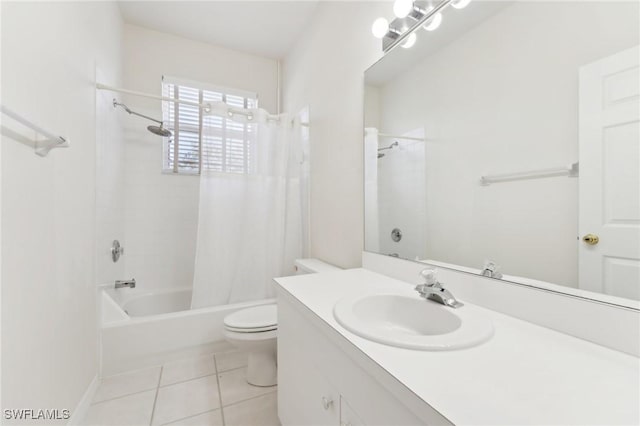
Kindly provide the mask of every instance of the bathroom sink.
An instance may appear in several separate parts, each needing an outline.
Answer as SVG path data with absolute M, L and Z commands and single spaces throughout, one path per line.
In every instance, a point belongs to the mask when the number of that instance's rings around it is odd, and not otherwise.
M 391 294 L 373 294 L 346 298 L 336 304 L 333 311 L 335 319 L 346 329 L 363 338 L 380 343 L 403 348 L 433 351 L 460 349 L 477 345 L 489 339 L 493 333 L 493 325 L 488 319 L 476 314 L 470 306 L 454 309 L 423 298 Z

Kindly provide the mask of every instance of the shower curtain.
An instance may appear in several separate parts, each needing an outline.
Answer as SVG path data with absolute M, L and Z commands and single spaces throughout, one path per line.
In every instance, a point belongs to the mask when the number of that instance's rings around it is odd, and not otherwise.
M 256 123 L 246 127 L 244 141 L 244 169 L 240 172 L 202 170 L 200 180 L 200 200 L 192 301 L 192 308 L 214 306 L 273 297 L 272 278 L 293 274 L 293 261 L 304 254 L 307 224 L 305 200 L 306 190 L 302 129 L 299 121 L 282 117 L 279 123 L 270 122 L 261 117 L 257 109 L 254 115 Z M 208 151 L 203 149 L 203 163 L 207 164 Z M 205 125 L 203 129 L 204 141 L 208 130 Z
M 378 129 L 374 128 L 365 128 L 364 153 L 364 209 L 365 213 L 364 218 L 365 246 L 365 250 L 375 252 L 380 252 L 378 189 L 378 150 L 379 146 L 378 133 Z

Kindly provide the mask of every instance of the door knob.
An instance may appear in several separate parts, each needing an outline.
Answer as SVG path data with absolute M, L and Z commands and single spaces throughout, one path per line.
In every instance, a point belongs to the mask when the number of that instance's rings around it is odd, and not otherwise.
M 594 245 L 598 244 L 599 240 L 599 238 L 597 235 L 591 234 L 586 234 L 582 239 L 586 244 L 590 245 Z

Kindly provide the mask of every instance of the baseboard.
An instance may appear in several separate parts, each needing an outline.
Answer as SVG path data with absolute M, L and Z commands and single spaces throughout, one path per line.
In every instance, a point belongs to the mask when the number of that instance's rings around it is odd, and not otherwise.
M 94 396 L 99 384 L 99 376 L 96 374 L 87 388 L 84 394 L 79 402 L 73 411 L 69 420 L 68 425 L 81 425 L 84 420 L 85 419 Z

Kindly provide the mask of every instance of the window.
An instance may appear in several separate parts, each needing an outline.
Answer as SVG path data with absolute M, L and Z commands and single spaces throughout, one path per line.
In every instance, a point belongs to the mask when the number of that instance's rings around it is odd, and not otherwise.
M 163 102 L 163 119 L 165 127 L 172 131 L 173 137 L 163 139 L 163 170 L 178 173 L 196 174 L 204 170 L 245 174 L 251 173 L 255 165 L 251 161 L 255 157 L 254 146 L 256 127 L 254 123 L 240 123 L 226 118 L 203 113 L 198 106 L 171 102 Z M 258 108 L 257 94 L 237 90 L 212 87 L 205 84 L 164 77 L 162 84 L 162 96 L 198 103 L 224 102 L 230 106 L 242 108 Z

